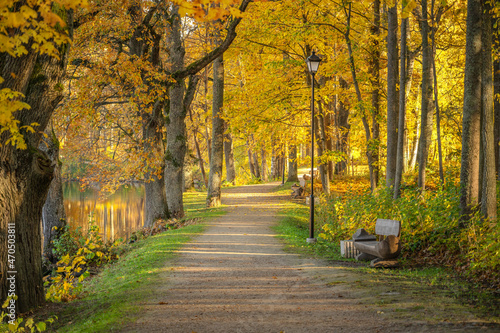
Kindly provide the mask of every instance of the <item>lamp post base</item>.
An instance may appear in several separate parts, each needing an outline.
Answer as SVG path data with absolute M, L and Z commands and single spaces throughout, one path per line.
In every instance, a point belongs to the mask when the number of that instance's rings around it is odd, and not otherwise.
M 316 243 L 317 241 L 317 239 L 315 238 L 307 238 L 306 241 L 308 243 Z

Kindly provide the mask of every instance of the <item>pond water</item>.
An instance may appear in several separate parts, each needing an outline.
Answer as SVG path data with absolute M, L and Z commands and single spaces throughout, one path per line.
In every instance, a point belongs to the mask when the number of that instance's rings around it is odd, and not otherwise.
M 104 198 L 99 198 L 99 190 L 90 188 L 82 192 L 78 182 L 68 182 L 63 184 L 64 202 L 68 223 L 73 228 L 80 227 L 84 230 L 88 230 L 88 226 L 89 218 L 93 219 L 100 229 L 101 235 L 106 240 L 121 238 L 125 239 L 129 237 L 132 232 L 142 227 L 144 219 L 144 185 L 140 184 L 134 184 L 121 187 L 112 195 Z

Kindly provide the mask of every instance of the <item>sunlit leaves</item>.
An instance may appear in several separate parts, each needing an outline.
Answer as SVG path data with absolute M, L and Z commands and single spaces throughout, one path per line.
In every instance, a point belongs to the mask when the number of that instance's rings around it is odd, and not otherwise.
M 237 8 L 241 2 L 240 0 L 193 0 L 189 1 L 183 0 L 174 0 L 173 2 L 179 5 L 179 13 L 181 17 L 185 16 L 189 16 L 200 22 L 210 22 L 218 20 L 225 20 L 228 16 L 237 17 L 241 17 L 242 13 Z
M 7 0 L 0 3 L 0 53 L 7 53 L 14 58 L 26 55 L 30 52 L 35 52 L 39 54 L 45 54 L 59 59 L 59 48 L 64 44 L 70 43 L 70 38 L 64 30 L 66 24 L 63 17 L 58 16 L 66 12 L 59 10 L 61 6 L 67 9 L 74 9 L 86 5 L 86 0 L 75 1 L 69 0 L 59 0 L 55 6 L 52 1 L 40 0 L 19 1 L 13 0 Z M 0 92 L 0 133 L 8 132 L 9 134 L 5 144 L 10 144 L 21 149 L 26 149 L 27 147 L 19 126 L 20 122 L 16 116 L 18 111 L 31 108 L 21 100 L 24 98 L 23 93 L 14 91 L 8 88 L 2 88 Z M 33 131 L 32 125 L 23 127 L 27 130 Z M 12 78 L 16 78 L 17 73 L 11 73 Z M 0 84 L 6 78 L 0 78 Z

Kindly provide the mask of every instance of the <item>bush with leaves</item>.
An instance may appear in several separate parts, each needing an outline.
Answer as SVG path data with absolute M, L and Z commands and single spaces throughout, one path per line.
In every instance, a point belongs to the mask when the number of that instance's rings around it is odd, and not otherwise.
M 2 306 L 2 309 L 6 309 L 0 313 L 0 332 L 44 332 L 47 328 L 47 324 L 52 324 L 56 319 L 57 321 L 57 316 L 51 317 L 44 321 L 35 322 L 33 318 L 25 319 L 21 317 L 16 318 L 13 322 L 4 322 L 5 319 L 9 320 L 10 318 L 7 310 L 11 297 L 9 297 Z M 16 296 L 14 298 L 18 299 Z
M 460 187 L 449 181 L 446 186 L 440 186 L 436 190 L 421 192 L 418 188 L 410 187 L 404 188 L 399 199 L 393 200 L 391 191 L 386 188 L 380 188 L 373 194 L 368 191 L 361 194 L 347 194 L 342 197 L 332 197 L 317 209 L 319 222 L 322 227 L 321 237 L 336 242 L 350 238 L 358 228 L 364 228 L 373 234 L 377 217 L 402 221 L 401 239 L 403 246 L 403 255 L 410 263 L 438 265 L 452 267 L 470 277 L 476 277 L 493 286 L 500 286 L 500 245 L 498 241 L 500 234 L 498 225 L 481 219 L 479 213 L 474 216 L 465 227 L 460 227 Z
M 55 271 L 52 276 L 46 278 L 46 287 L 47 285 L 46 299 L 51 301 L 60 302 L 66 302 L 74 299 L 83 288 L 82 281 L 91 274 L 88 269 L 98 267 L 118 257 L 114 250 L 123 240 L 120 239 L 111 244 L 105 244 L 102 239 L 99 228 L 90 217 L 88 230 L 85 234 L 79 227 L 73 231 L 67 225 L 58 240 L 54 241 L 54 253 L 61 259 L 57 262 Z

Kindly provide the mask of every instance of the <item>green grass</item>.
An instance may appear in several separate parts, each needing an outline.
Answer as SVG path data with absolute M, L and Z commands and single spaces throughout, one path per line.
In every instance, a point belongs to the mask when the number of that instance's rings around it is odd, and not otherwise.
M 340 245 L 325 240 L 318 236 L 320 231 L 317 225 L 315 228 L 315 235 L 318 243 L 312 244 L 307 243 L 306 240 L 309 236 L 309 222 L 310 210 L 309 206 L 305 205 L 305 199 L 301 199 L 295 201 L 283 203 L 283 208 L 278 212 L 279 222 L 272 228 L 278 235 L 277 237 L 282 240 L 285 246 L 285 250 L 310 256 L 326 259 L 331 259 L 336 260 L 341 259 L 340 254 Z M 295 182 L 287 182 L 285 185 L 276 187 L 273 191 L 280 194 L 289 195 L 291 185 Z
M 190 190 L 184 193 L 183 201 L 187 219 L 188 218 L 195 218 L 203 220 L 216 217 L 221 216 L 225 214 L 224 205 L 216 208 L 206 208 L 205 203 L 206 205 L 207 192 L 205 191 L 201 192 L 201 191 Z
M 124 325 L 137 319 L 139 309 L 138 305 L 152 297 L 154 288 L 150 287 L 160 283 L 160 274 L 171 270 L 170 262 L 178 255 L 174 252 L 194 236 L 202 232 L 206 226 L 202 224 L 196 224 L 165 232 L 129 245 L 126 254 L 116 262 L 103 269 L 98 276 L 87 281 L 84 288 L 83 297 L 47 315 L 57 315 L 59 319 L 50 329 L 57 332 L 112 332 L 118 330 Z M 205 204 L 206 192 L 193 192 L 185 193 L 184 200 L 187 218 L 196 218 L 202 221 L 215 217 L 223 215 L 225 212 L 223 208 L 206 209 Z

